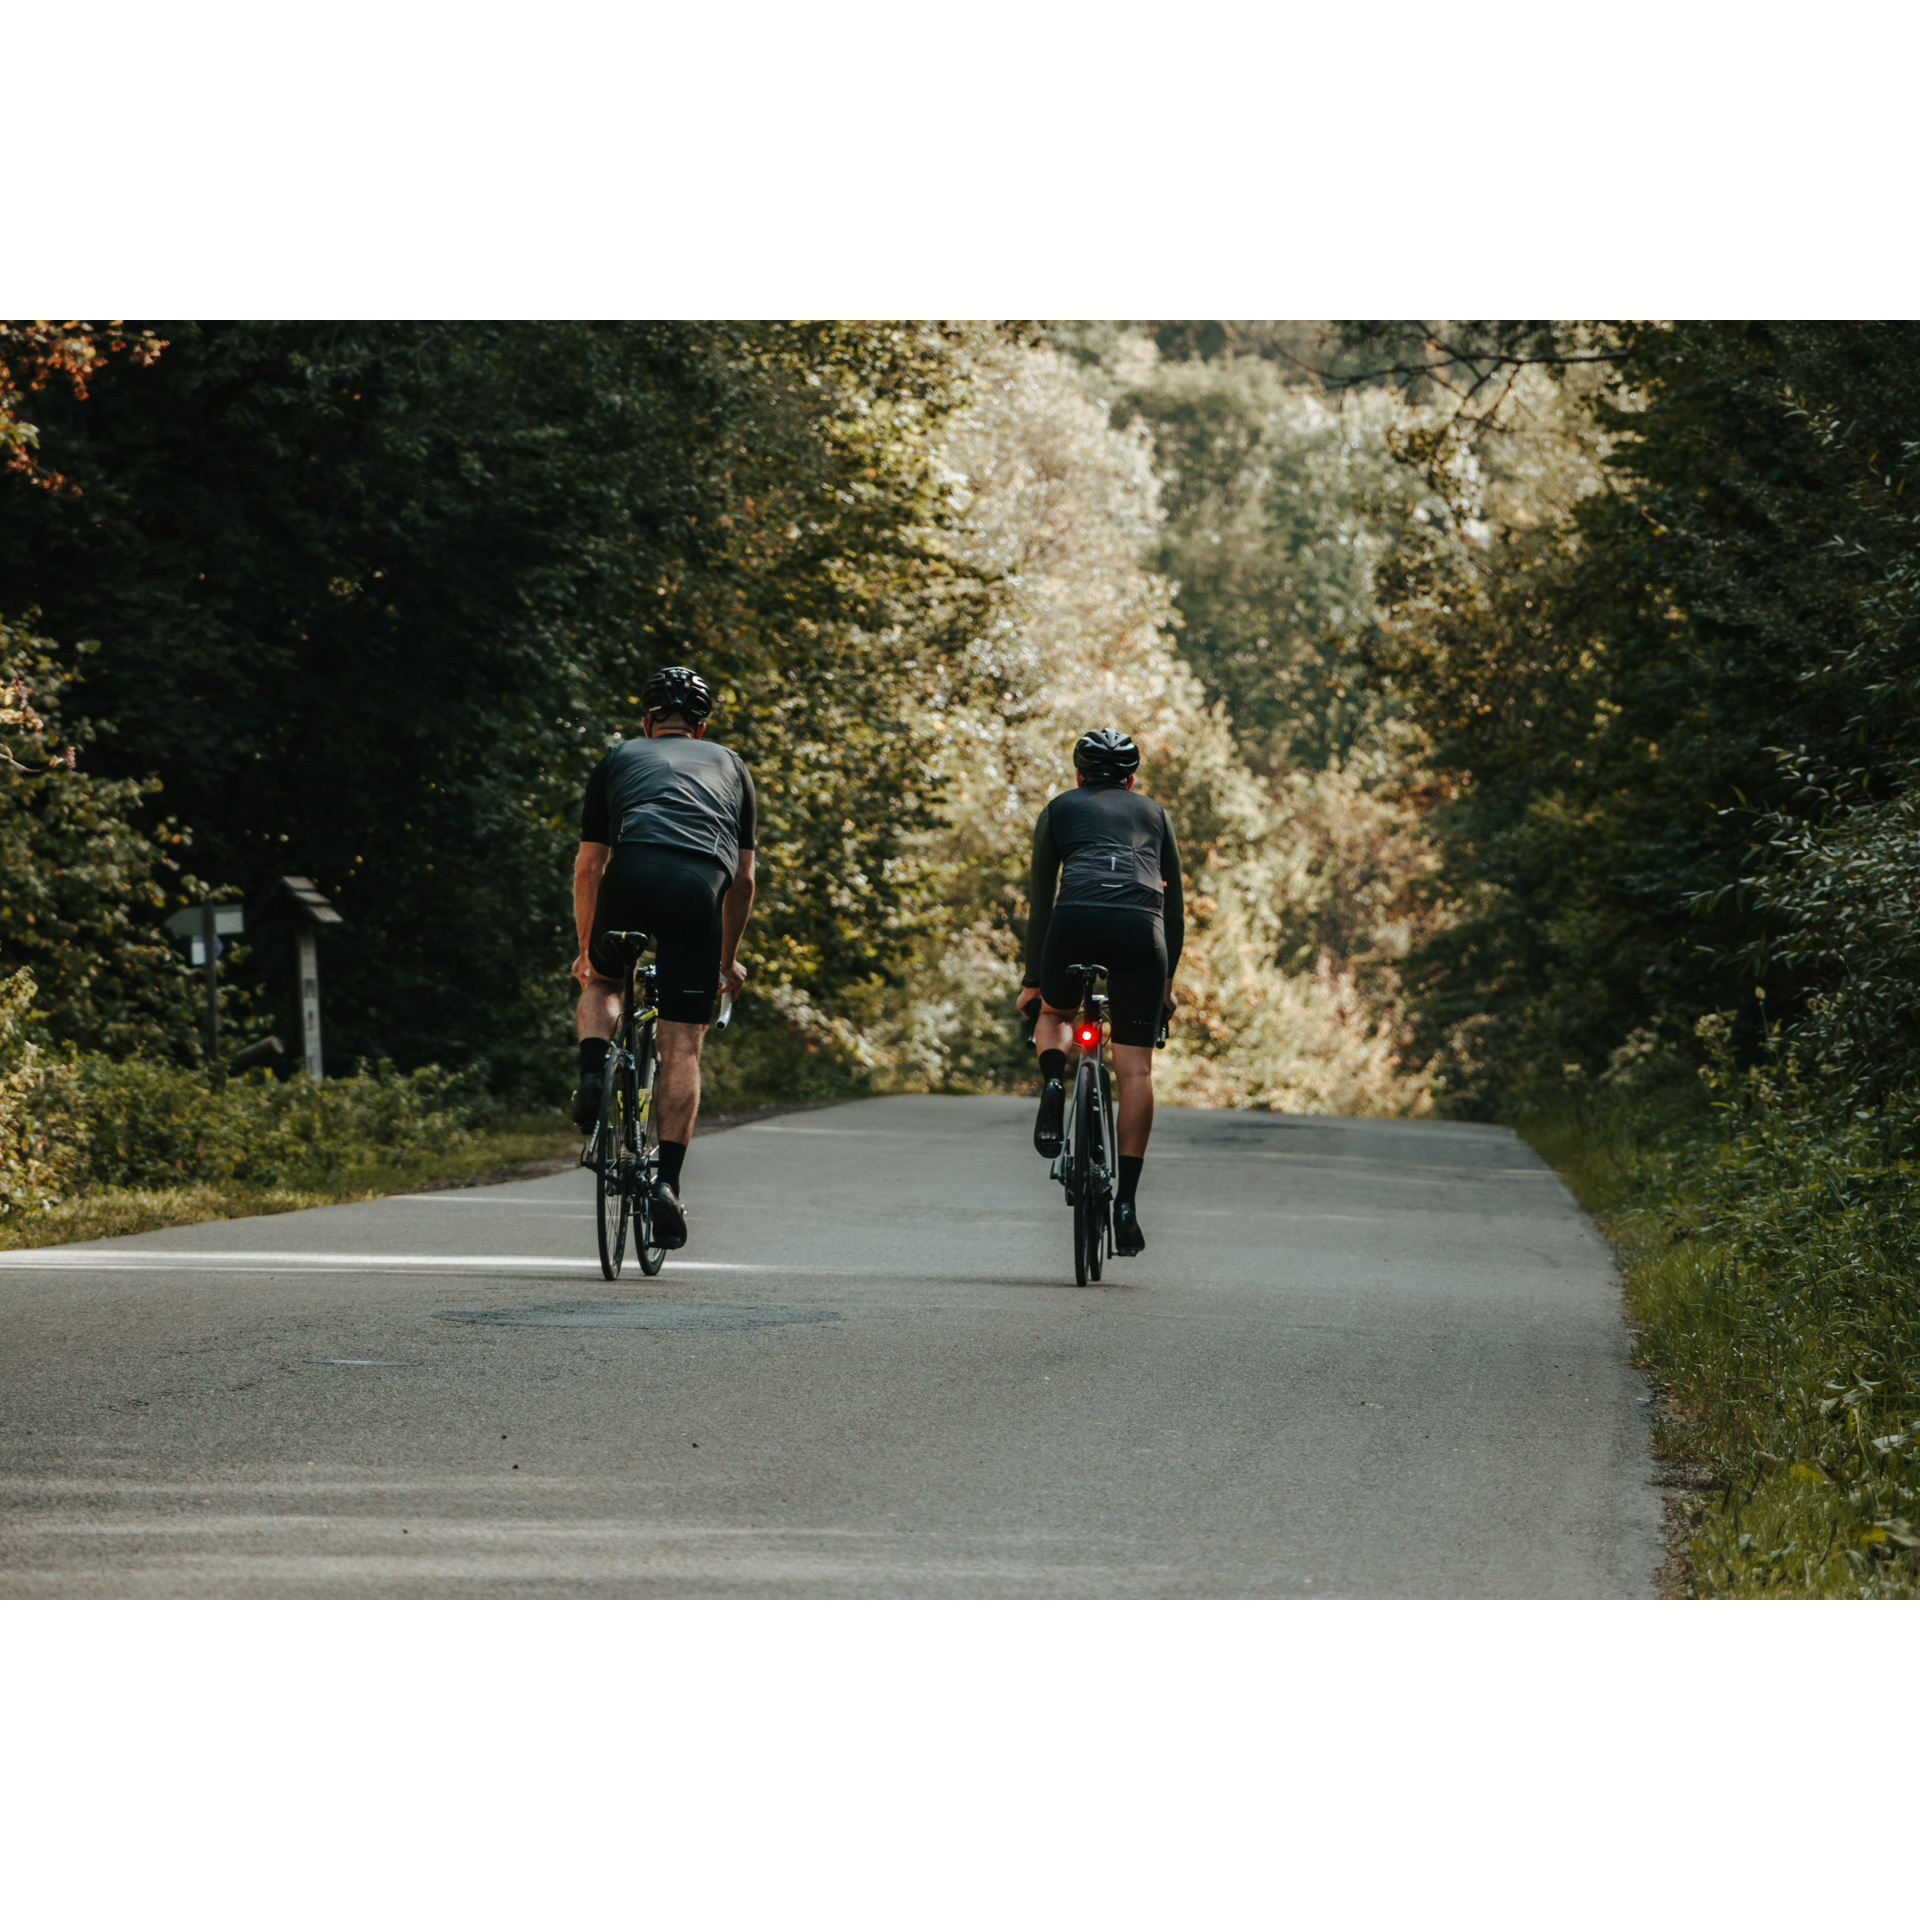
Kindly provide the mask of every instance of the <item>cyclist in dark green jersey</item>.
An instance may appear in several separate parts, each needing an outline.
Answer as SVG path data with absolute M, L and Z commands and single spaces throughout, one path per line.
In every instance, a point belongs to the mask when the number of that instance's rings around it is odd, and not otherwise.
M 1164 807 L 1134 790 L 1140 750 L 1126 734 L 1107 727 L 1086 733 L 1074 747 L 1077 787 L 1054 797 L 1040 813 L 1033 838 L 1025 976 L 1018 1002 L 1022 1014 L 1041 1001 L 1035 1037 L 1043 1083 L 1034 1146 L 1049 1159 L 1060 1153 L 1069 1026 L 1079 997 L 1066 975 L 1070 965 L 1095 963 L 1106 966 L 1118 1101 L 1119 1177 L 1114 1217 L 1115 1251 L 1130 1256 L 1145 1250 L 1135 1199 L 1153 1120 L 1152 1065 L 1156 1040 L 1174 1005 L 1172 979 L 1184 940 L 1183 888 L 1177 843 Z

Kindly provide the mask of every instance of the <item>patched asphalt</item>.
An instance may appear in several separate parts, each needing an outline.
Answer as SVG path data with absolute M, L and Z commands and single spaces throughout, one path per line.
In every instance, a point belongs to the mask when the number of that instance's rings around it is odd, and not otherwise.
M 1140 1197 L 1149 1250 L 1085 1291 L 1072 1286 L 1070 1215 L 1030 1146 L 1028 1102 L 905 1096 L 789 1115 L 695 1141 L 687 1169 L 692 1240 L 657 1279 L 600 1280 L 585 1173 L 189 1228 L 0 1258 L 0 1594 L 18 1596 L 1650 1597 L 1661 1550 L 1644 1383 L 1630 1368 L 1617 1273 L 1603 1244 L 1556 1177 L 1506 1128 L 1161 1109 Z

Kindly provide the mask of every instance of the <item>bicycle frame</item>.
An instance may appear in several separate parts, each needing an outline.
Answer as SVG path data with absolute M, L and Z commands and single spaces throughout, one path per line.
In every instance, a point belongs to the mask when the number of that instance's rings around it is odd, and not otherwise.
M 620 1072 L 637 1072 L 639 1028 L 658 1021 L 658 1010 L 652 999 L 653 968 L 640 969 L 637 952 L 628 954 L 622 982 L 622 1008 L 604 1070 L 610 1076 Z M 653 1091 L 651 1087 L 638 1089 L 636 1127 L 643 1132 L 651 1110 Z M 590 1165 L 601 1123 L 597 1120 L 583 1147 L 579 1163 L 584 1167 Z M 641 936 L 609 935 L 610 940 L 637 939 Z M 636 985 L 645 987 L 636 1001 Z
M 609 1281 L 619 1277 L 630 1221 L 640 1223 L 636 1245 L 643 1274 L 657 1274 L 665 1252 L 654 1241 L 649 1223 L 656 1164 L 651 1123 L 657 1071 L 647 1072 L 648 1028 L 659 1020 L 654 991 L 656 969 L 637 964 L 646 936 L 614 932 L 605 936 L 610 944 L 617 944 L 622 954 L 621 1009 L 606 1061 L 602 1111 L 582 1151 L 581 1164 L 595 1170 L 603 1272 Z

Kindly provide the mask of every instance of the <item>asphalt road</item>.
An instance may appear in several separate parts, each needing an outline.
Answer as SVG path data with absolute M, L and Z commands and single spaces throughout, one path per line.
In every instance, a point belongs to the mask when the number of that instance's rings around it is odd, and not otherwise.
M 697 1140 L 686 1176 L 694 1239 L 657 1280 L 599 1280 L 585 1174 L 182 1229 L 0 1259 L 0 1594 L 11 1596 L 1650 1596 L 1660 1551 L 1645 1388 L 1629 1367 L 1617 1278 L 1603 1244 L 1554 1175 L 1505 1128 L 1162 1109 L 1140 1198 L 1149 1251 L 1086 1291 L 1071 1286 L 1070 1215 L 1030 1147 L 1027 1102 L 922 1096 L 846 1105 Z

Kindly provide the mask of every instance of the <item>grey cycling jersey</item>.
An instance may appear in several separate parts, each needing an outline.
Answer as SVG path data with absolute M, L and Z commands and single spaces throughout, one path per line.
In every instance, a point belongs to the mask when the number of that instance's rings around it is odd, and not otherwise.
M 731 877 L 742 851 L 755 846 L 755 797 L 751 778 L 738 753 L 717 743 L 676 735 L 631 739 L 612 749 L 591 773 L 583 809 L 581 839 L 611 844 L 648 844 L 698 854 L 716 861 Z

